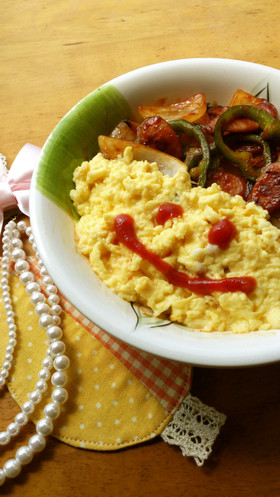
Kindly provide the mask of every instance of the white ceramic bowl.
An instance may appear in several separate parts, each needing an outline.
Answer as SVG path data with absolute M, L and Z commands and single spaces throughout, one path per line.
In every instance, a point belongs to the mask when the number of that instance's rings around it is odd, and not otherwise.
M 268 88 L 270 101 L 280 110 L 280 71 L 275 69 L 247 62 L 221 59 L 187 59 L 161 63 L 138 69 L 112 80 L 83 99 L 67 114 L 53 131 L 43 148 L 39 164 L 33 176 L 30 204 L 32 228 L 41 257 L 57 286 L 69 301 L 85 316 L 107 332 L 132 345 L 157 355 L 196 365 L 218 367 L 231 367 L 264 364 L 280 360 L 280 330 L 252 332 L 247 334 L 236 334 L 225 332 L 204 333 L 173 324 L 156 326 L 154 322 L 140 315 L 140 320 L 131 305 L 112 293 L 89 268 L 88 262 L 76 252 L 74 241 L 74 222 L 71 204 L 68 197 L 73 169 L 85 159 L 90 159 L 97 151 L 97 134 L 108 134 L 114 125 L 126 115 L 128 106 L 135 110 L 141 103 L 150 103 L 163 97 L 171 101 L 201 91 L 206 94 L 208 101 L 217 101 L 221 104 L 227 104 L 236 89 L 240 88 L 246 91 L 266 97 Z

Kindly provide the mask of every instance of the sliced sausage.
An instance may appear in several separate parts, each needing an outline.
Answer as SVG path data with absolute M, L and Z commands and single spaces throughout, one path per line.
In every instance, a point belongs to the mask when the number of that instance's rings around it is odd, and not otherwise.
M 259 205 L 260 205 L 270 213 L 274 212 L 280 208 L 280 162 L 274 162 L 276 163 L 269 164 L 263 171 L 257 180 L 249 195 L 248 201 L 253 201 Z
M 183 148 L 179 138 L 176 133 L 168 123 L 166 120 L 159 116 L 153 116 L 145 119 L 140 125 L 137 130 L 137 137 L 140 143 L 146 146 L 157 149 L 175 157 L 182 160 L 183 156 Z
M 222 190 L 228 193 L 232 196 L 239 195 L 246 199 L 249 189 L 249 185 L 246 179 L 223 170 L 218 170 L 211 173 L 210 174 L 207 181 L 206 186 L 207 187 L 214 183 L 218 184 Z

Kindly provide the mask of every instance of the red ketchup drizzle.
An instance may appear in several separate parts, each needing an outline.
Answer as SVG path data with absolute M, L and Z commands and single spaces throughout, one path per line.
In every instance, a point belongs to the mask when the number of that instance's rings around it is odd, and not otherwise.
M 156 220 L 158 224 L 164 225 L 166 221 L 170 219 L 171 218 L 179 217 L 183 215 L 183 209 L 181 205 L 167 202 L 166 203 L 162 203 L 159 207 L 156 217 Z
M 254 290 L 256 286 L 256 282 L 254 278 L 249 276 L 228 278 L 215 280 L 214 279 L 195 277 L 190 277 L 186 274 L 173 268 L 170 264 L 163 260 L 156 254 L 146 248 L 137 237 L 134 228 L 134 220 L 130 215 L 124 214 L 120 214 L 115 217 L 114 226 L 118 242 L 122 243 L 131 250 L 149 262 L 166 277 L 169 283 L 179 287 L 186 288 L 195 293 L 208 295 L 216 291 L 223 292 L 232 292 L 241 291 L 247 294 Z
M 208 235 L 208 239 L 209 243 L 215 245 L 219 246 L 219 248 L 223 250 L 227 249 L 230 243 L 236 234 L 236 229 L 232 222 L 227 219 L 222 219 L 212 226 L 210 230 Z

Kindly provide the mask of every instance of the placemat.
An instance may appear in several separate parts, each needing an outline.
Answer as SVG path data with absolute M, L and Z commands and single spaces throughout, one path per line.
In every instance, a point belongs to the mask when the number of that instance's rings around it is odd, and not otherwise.
M 74 446 L 104 450 L 112 450 L 148 440 L 160 433 L 172 417 L 178 406 L 189 391 L 191 378 L 191 366 L 162 359 L 138 350 L 117 340 L 100 329 L 78 312 L 63 296 L 61 299 L 64 312 L 62 316 L 64 338 L 71 363 L 68 373 L 68 385 L 69 399 L 62 415 L 56 425 L 54 436 Z M 19 282 L 17 276 L 12 276 L 13 303 L 19 325 L 17 346 L 14 366 L 10 373 L 10 380 L 8 387 L 16 401 L 21 405 L 27 400 L 27 394 L 33 390 L 37 381 L 36 374 L 45 355 L 45 333 L 38 325 L 38 319 L 23 286 Z M 1 355 L 0 359 L 3 363 L 7 337 L 3 330 L 0 336 Z M 39 405 L 31 417 L 34 422 L 40 419 L 42 412 Z M 5 315 L 1 298 L 0 307 L 0 320 L 4 319 Z M 33 261 L 32 268 L 38 278 L 38 270 Z

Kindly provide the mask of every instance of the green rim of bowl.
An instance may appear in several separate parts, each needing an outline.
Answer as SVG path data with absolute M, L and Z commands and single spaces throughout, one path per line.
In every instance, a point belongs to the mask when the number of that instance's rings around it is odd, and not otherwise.
M 69 193 L 73 186 L 73 170 L 84 161 L 90 160 L 98 151 L 98 136 L 102 134 L 106 135 L 110 133 L 114 126 L 123 119 L 132 118 L 133 114 L 128 103 L 120 92 L 112 85 L 104 85 L 93 92 L 80 101 L 76 106 L 69 111 L 52 132 L 43 148 L 36 176 L 36 189 L 77 221 L 79 217 L 69 197 Z

